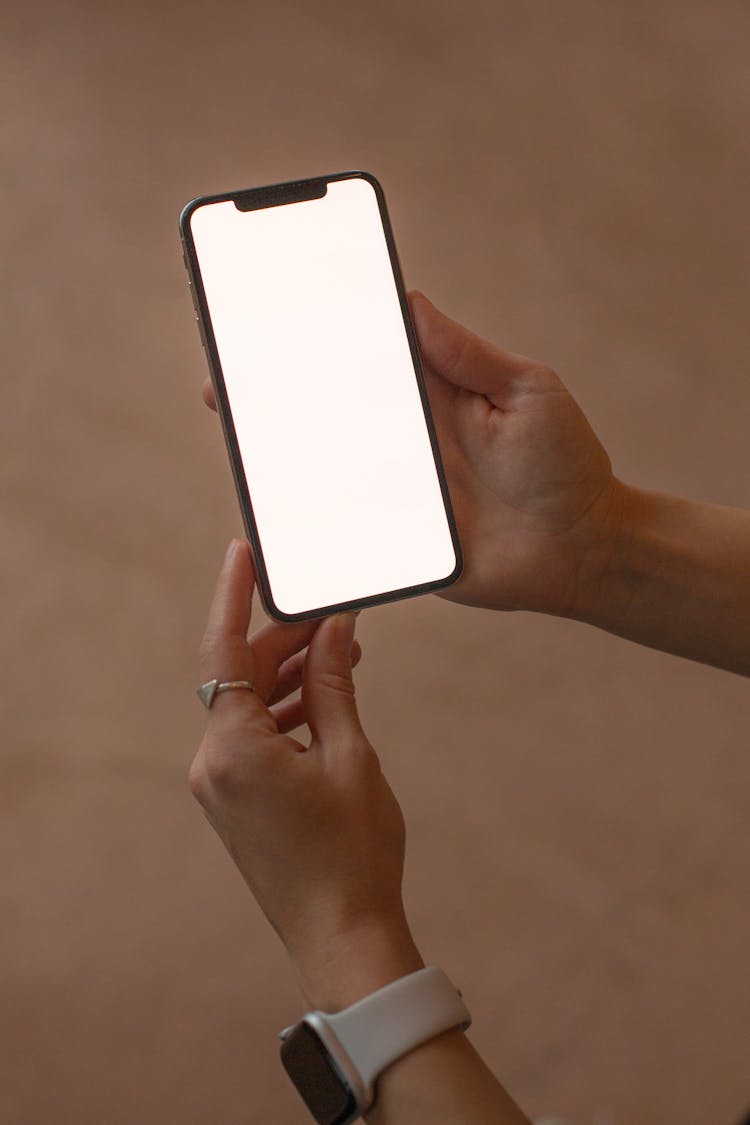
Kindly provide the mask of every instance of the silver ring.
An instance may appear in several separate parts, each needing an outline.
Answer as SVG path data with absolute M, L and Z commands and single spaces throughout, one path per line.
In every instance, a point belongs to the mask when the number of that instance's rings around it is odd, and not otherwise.
M 200 686 L 197 690 L 197 694 L 206 708 L 210 709 L 216 695 L 222 692 L 238 689 L 243 689 L 253 691 L 255 690 L 251 681 L 240 680 L 221 682 L 217 679 L 213 679 Z

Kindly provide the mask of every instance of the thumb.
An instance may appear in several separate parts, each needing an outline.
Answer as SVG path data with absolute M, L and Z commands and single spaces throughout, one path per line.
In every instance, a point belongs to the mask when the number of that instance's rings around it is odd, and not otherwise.
M 422 356 L 427 366 L 449 382 L 487 397 L 498 407 L 505 408 L 526 372 L 539 366 L 526 357 L 499 349 L 439 311 L 420 291 L 410 293 L 410 305 Z
M 363 735 L 356 705 L 352 671 L 351 652 L 357 616 L 352 611 L 327 617 L 318 627 L 309 644 L 302 677 L 302 699 L 305 715 L 314 739 L 323 743 Z

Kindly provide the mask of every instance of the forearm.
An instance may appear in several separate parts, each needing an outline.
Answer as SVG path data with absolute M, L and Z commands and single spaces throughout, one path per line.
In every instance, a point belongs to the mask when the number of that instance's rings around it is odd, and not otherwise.
M 429 1040 L 388 1067 L 377 1080 L 375 1104 L 365 1117 L 369 1125 L 456 1125 L 470 1121 L 479 1125 L 528 1125 L 528 1121 L 474 1049 L 463 1031 L 456 1029 Z M 405 926 L 386 934 L 375 931 L 355 936 L 324 957 L 314 956 L 293 957 L 293 963 L 307 1000 L 312 1007 L 328 1011 L 340 1010 L 396 979 L 425 966 Z
M 636 642 L 745 675 L 750 675 L 750 513 L 742 510 L 696 503 L 663 494 L 620 486 L 616 530 L 599 559 L 593 560 L 596 576 L 581 584 L 580 600 L 574 616 Z
M 483 1061 L 463 1031 L 457 1029 L 432 1039 L 395 1063 L 381 1076 L 376 1104 L 365 1117 L 369 1125 L 462 1125 L 465 1121 L 479 1125 L 528 1125 L 528 1120 Z

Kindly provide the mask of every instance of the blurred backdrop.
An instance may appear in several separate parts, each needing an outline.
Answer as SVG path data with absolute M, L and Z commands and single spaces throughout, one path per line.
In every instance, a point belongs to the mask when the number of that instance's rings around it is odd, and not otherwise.
M 178 246 L 177 213 L 193 195 L 358 167 L 374 171 L 386 192 L 407 283 L 491 340 L 554 365 L 582 404 L 624 480 L 711 501 L 750 506 L 747 343 L 750 14 L 745 3 L 462 0 L 351 2 L 9 2 L 4 5 L 0 63 L 2 102 L 3 617 L 0 935 L 0 1121 L 60 1125 L 301 1125 L 309 1119 L 278 1064 L 276 1033 L 303 1010 L 283 952 L 188 792 L 186 772 L 203 730 L 195 656 L 218 565 L 240 521 L 218 423 L 199 400 L 205 371 Z M 483 613 L 428 597 L 363 613 L 357 629 L 365 654 L 356 676 L 362 717 L 407 815 L 407 906 L 422 953 L 457 980 L 474 1014 L 473 1042 L 529 1113 L 560 1112 L 585 1125 L 732 1125 L 750 1099 L 750 924 L 747 913 L 750 695 L 747 682 L 558 619 Z

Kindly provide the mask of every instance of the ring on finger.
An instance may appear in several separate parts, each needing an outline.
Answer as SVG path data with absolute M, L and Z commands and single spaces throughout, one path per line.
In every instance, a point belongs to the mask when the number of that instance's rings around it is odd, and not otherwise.
M 216 695 L 223 692 L 233 690 L 243 690 L 255 691 L 252 681 L 242 680 L 225 681 L 221 682 L 217 679 L 212 679 L 203 684 L 196 690 L 196 694 L 207 709 L 212 707 Z

